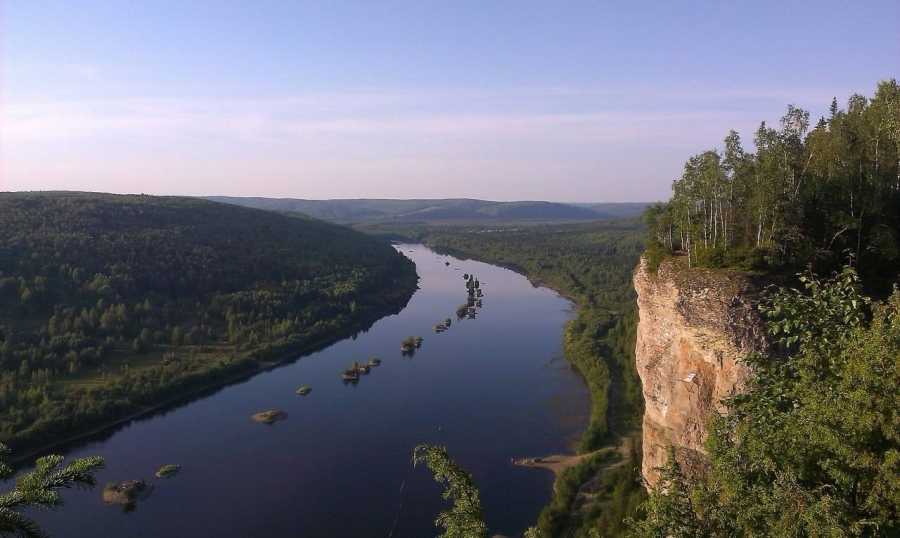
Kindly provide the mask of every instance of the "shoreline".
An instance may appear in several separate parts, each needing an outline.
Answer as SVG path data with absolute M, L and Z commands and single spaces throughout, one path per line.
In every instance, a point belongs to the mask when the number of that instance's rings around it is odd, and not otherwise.
M 452 248 L 442 247 L 435 245 L 422 242 L 423 245 L 437 253 L 453 256 L 462 260 L 470 260 L 495 266 L 510 270 L 525 278 L 535 287 L 542 287 L 552 291 L 561 297 L 573 303 L 576 308 L 581 308 L 582 306 L 579 299 L 547 283 L 534 275 L 529 275 L 525 269 L 515 263 L 509 262 L 492 261 L 485 258 L 480 258 L 469 253 Z
M 299 347 L 296 351 L 286 352 L 282 358 L 268 361 L 261 361 L 245 370 L 192 387 L 179 394 L 142 408 L 121 417 L 107 420 L 50 442 L 22 449 L 18 449 L 4 460 L 9 464 L 15 466 L 27 465 L 30 461 L 48 454 L 56 448 L 67 447 L 126 425 L 130 422 L 156 414 L 170 408 L 189 403 L 204 393 L 224 388 L 249 379 L 259 374 L 292 363 L 349 337 L 361 330 L 365 330 L 381 319 L 397 313 L 397 308 L 391 308 L 359 320 L 350 326 L 329 337 L 324 337 Z M 400 300 L 394 306 L 402 310 L 418 289 L 418 274 L 415 286 L 406 294 L 396 296 Z
M 512 459 L 512 465 L 522 467 L 549 470 L 557 477 L 570 468 L 576 466 L 584 461 L 600 454 L 615 452 L 622 458 L 605 466 L 608 469 L 625 464 L 628 451 L 632 448 L 633 441 L 639 436 L 640 431 L 634 431 L 620 437 L 617 443 L 602 447 L 595 450 L 579 454 L 556 454 L 540 457 L 531 457 Z
M 568 469 L 577 465 L 582 461 L 594 455 L 598 454 L 605 449 L 599 449 L 591 452 L 580 454 L 556 454 L 540 457 L 530 457 L 515 459 L 512 460 L 512 465 L 520 467 L 549 470 L 558 476 Z
M 549 470 L 558 478 L 566 470 L 579 464 L 591 456 L 607 451 L 614 451 L 623 456 L 621 460 L 604 467 L 608 469 L 624 464 L 627 459 L 627 452 L 636 439 L 640 439 L 642 428 L 638 427 L 619 432 L 607 431 L 612 437 L 596 449 L 580 453 L 575 449 L 572 454 L 557 454 L 536 457 L 512 459 L 511 463 L 516 466 Z M 447 254 L 462 259 L 467 259 L 502 267 L 517 273 L 524 277 L 535 287 L 546 287 L 573 304 L 576 317 L 583 309 L 590 308 L 585 302 L 557 288 L 536 276 L 528 274 L 527 270 L 515 263 L 492 260 L 453 248 L 435 246 L 423 240 L 422 243 L 436 252 Z M 581 368 L 577 359 L 569 356 L 564 350 L 563 355 L 568 363 L 586 385 L 590 394 L 592 405 L 588 415 L 593 416 L 593 400 L 597 397 L 607 398 L 607 414 L 609 410 L 608 397 L 610 393 L 612 377 L 605 395 L 595 395 L 590 383 Z M 590 426 L 590 420 L 581 435 L 585 434 Z M 554 495 L 556 485 L 554 480 Z

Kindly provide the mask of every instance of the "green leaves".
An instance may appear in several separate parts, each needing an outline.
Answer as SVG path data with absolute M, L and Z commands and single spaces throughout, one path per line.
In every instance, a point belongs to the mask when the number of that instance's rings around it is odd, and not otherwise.
M 49 508 L 61 505 L 62 501 L 59 490 L 67 488 L 91 486 L 95 484 L 94 473 L 103 467 L 103 459 L 98 457 L 80 458 L 65 465 L 63 456 L 50 455 L 38 459 L 35 463 L 35 469 L 19 477 L 14 489 L 0 495 L 0 536 L 14 536 L 36 538 L 45 536 L 37 524 L 20 513 L 23 509 L 37 507 Z M 13 471 L 0 459 L 0 478 L 8 478 Z M 0 455 L 8 455 L 8 449 L 0 442 Z
M 760 311 L 766 319 L 769 332 L 787 352 L 800 351 L 805 353 L 831 346 L 847 335 L 847 330 L 860 326 L 869 314 L 871 300 L 860 293 L 861 284 L 859 277 L 853 268 L 844 267 L 842 271 L 824 282 L 810 271 L 797 275 L 804 288 L 804 292 L 793 288 L 776 290 L 767 301 L 760 305 Z M 821 365 L 817 363 L 812 366 L 818 369 Z
M 691 487 L 682 470 L 675 456 L 674 450 L 670 448 L 666 464 L 660 470 L 660 476 L 656 485 L 651 489 L 650 494 L 643 507 L 644 516 L 632 529 L 633 534 L 640 537 L 667 538 L 691 538 L 705 535 L 703 522 L 698 516 L 691 494 Z
M 451 508 L 440 513 L 435 522 L 436 526 L 445 529 L 440 538 L 486 538 L 487 528 L 483 517 L 479 491 L 471 476 L 451 459 L 445 447 L 424 444 L 416 447 L 413 452 L 413 465 L 424 463 L 433 474 L 436 481 L 444 486 L 443 498 L 452 502 Z
M 830 119 L 821 119 L 812 130 L 809 113 L 790 104 L 777 129 L 762 123 L 754 136 L 755 153 L 744 152 L 738 134 L 731 130 L 725 138 L 722 158 L 715 149 L 687 158 L 682 175 L 673 182 L 671 199 L 664 205 L 651 207 L 646 216 L 648 224 L 648 254 L 654 268 L 662 252 L 686 254 L 689 266 L 724 267 L 789 271 L 814 263 L 818 271 L 829 270 L 849 259 L 858 270 L 879 280 L 869 285 L 889 286 L 898 274 L 900 223 L 897 218 L 900 194 L 900 88 L 895 79 L 880 82 L 872 100 L 856 94 L 847 100 L 847 110 L 841 110 L 834 101 Z

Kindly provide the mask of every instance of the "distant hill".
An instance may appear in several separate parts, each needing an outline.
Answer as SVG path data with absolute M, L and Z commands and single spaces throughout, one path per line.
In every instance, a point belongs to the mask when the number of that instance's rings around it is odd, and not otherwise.
M 382 199 L 357 199 L 311 200 L 287 198 L 233 197 L 216 196 L 207 198 L 214 201 L 273 211 L 302 213 L 313 217 L 341 223 L 414 222 L 474 222 L 497 221 L 581 221 L 616 218 L 625 218 L 639 215 L 648 204 L 642 203 L 621 203 L 573 204 L 538 201 L 501 202 L 472 199 L 416 199 L 404 200 Z
M 628 218 L 641 215 L 647 207 L 652 204 L 649 202 L 624 202 L 620 203 L 577 203 L 573 205 L 591 210 L 599 214 L 605 215 L 611 218 Z

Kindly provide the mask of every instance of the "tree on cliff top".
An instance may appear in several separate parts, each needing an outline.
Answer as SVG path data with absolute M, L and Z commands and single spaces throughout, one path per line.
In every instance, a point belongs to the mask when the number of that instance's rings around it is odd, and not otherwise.
M 851 263 L 862 275 L 879 277 L 879 281 L 866 281 L 869 286 L 892 282 L 900 266 L 900 87 L 894 80 L 880 82 L 872 99 L 853 94 L 843 110 L 834 101 L 830 115 L 812 126 L 808 112 L 790 105 L 776 128 L 763 122 L 754 135 L 755 152 L 744 151 L 740 136 L 733 130 L 725 137 L 723 150 L 710 150 L 688 158 L 681 176 L 673 182 L 671 200 L 648 211 L 649 253 L 684 252 L 691 265 L 766 268 L 800 268 L 812 262 L 819 270 L 834 271 L 850 255 Z

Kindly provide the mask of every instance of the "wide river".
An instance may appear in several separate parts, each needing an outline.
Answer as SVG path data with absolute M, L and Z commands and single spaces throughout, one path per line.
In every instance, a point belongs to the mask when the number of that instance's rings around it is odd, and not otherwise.
M 572 316 L 572 304 L 549 289 L 532 286 L 525 277 L 497 266 L 440 255 L 420 245 L 396 245 L 417 267 L 420 288 L 403 311 L 377 321 L 369 330 L 287 364 L 162 413 L 131 422 L 100 438 L 66 449 L 67 457 L 98 455 L 107 459 L 96 488 L 64 492 L 65 505 L 61 510 L 31 513 L 53 537 L 325 537 L 425 537 L 437 534 L 432 522 L 444 502 L 427 469 L 410 465 L 413 447 L 420 443 L 446 444 L 453 458 L 473 474 L 480 487 L 490 533 L 516 535 L 533 523 L 551 495 L 552 475 L 547 471 L 514 467 L 509 459 L 569 451 L 588 420 L 589 392 L 561 354 L 563 324 Z M 104 483 L 145 478 L 154 489 L 130 511 L 102 503 L 101 492 Z M 475 319 L 456 320 L 456 308 L 467 299 L 463 273 L 476 274 L 484 288 L 483 306 Z M 353 360 L 364 361 L 375 355 L 384 362 L 354 385 L 345 385 L 339 375 Z M 286 411 L 287 419 L 269 426 L 253 422 L 250 415 L 270 407 Z M 424 344 L 413 357 L 401 356 L 400 341 L 411 334 L 424 336 Z M 158 466 L 169 463 L 182 465 L 182 473 L 165 481 L 152 477 Z M 448 317 L 454 319 L 449 331 L 436 335 L 432 326 Z M 297 396 L 295 390 L 305 383 L 313 389 L 309 396 Z

